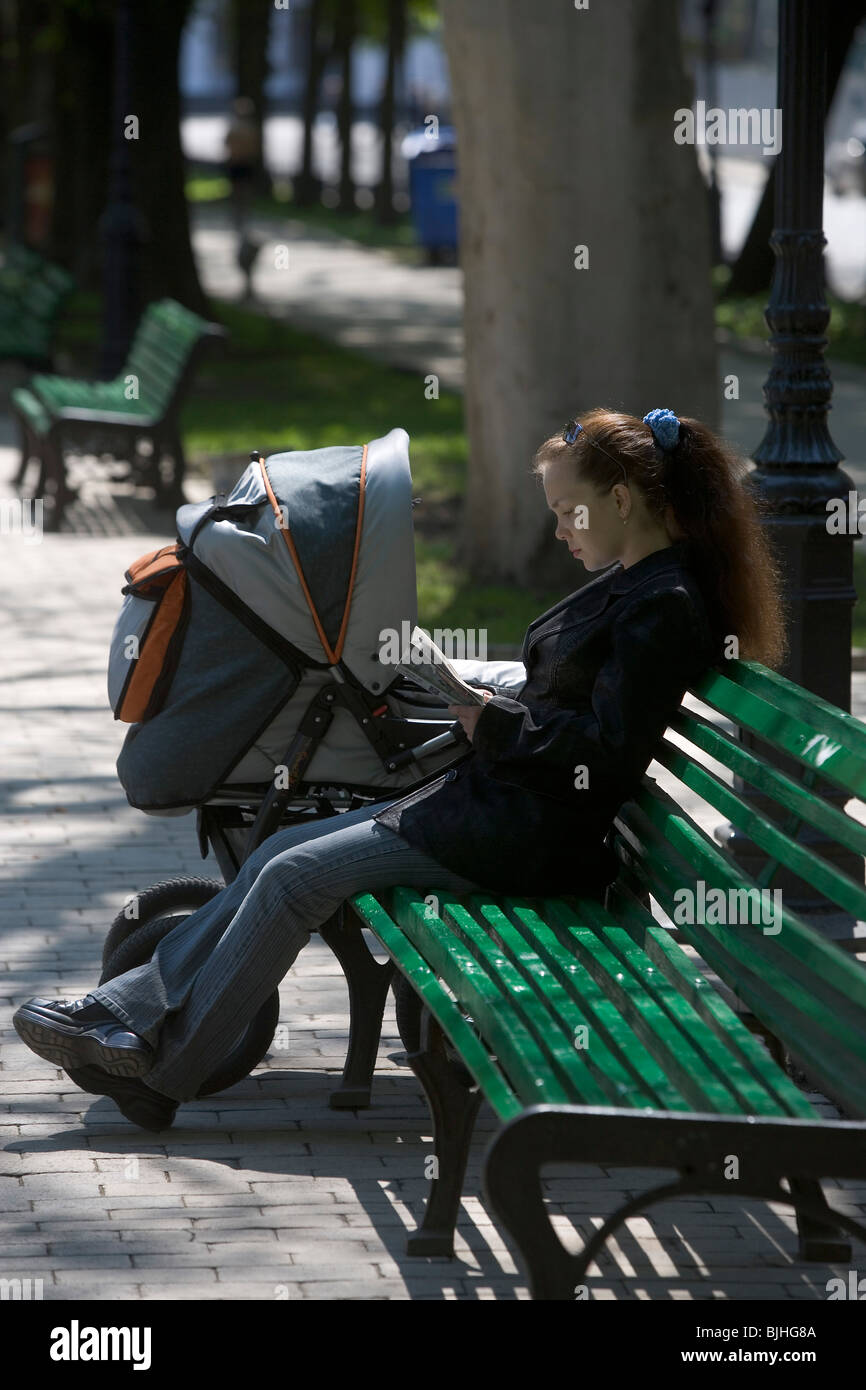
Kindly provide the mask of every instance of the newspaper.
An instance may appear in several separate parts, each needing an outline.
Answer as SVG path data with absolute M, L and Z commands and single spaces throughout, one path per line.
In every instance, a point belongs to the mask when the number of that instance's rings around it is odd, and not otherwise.
M 414 626 L 412 630 L 410 660 L 396 663 L 396 670 L 424 685 L 435 694 L 441 696 L 448 705 L 483 705 L 485 701 L 483 691 L 464 683 L 456 669 L 441 650 L 420 627 Z

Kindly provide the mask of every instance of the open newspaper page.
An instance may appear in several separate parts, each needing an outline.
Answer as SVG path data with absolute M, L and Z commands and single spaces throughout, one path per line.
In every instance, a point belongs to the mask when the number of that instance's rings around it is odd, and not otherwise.
M 397 670 L 423 684 L 434 693 L 442 697 L 446 704 L 457 705 L 484 704 L 484 695 L 482 691 L 465 683 L 442 651 L 420 627 L 414 626 L 411 635 L 411 650 L 408 661 L 397 663 Z

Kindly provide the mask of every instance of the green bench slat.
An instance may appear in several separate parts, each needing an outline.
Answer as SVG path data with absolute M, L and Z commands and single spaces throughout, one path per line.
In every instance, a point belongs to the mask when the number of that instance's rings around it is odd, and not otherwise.
M 489 935 L 486 927 L 476 922 L 471 912 L 461 904 L 448 902 L 443 909 L 443 920 L 457 931 L 478 960 L 486 964 L 498 987 L 507 991 L 510 1005 L 517 1008 L 525 1024 L 548 1059 L 548 1063 L 569 1093 L 587 1105 L 607 1105 L 609 1097 L 583 1052 L 574 1046 L 574 1031 L 559 1011 L 561 1005 L 574 1016 L 561 984 L 534 954 L 520 949 L 506 953 L 509 922 L 503 917 L 502 930 Z
M 762 762 L 749 751 L 716 727 L 703 721 L 693 713 L 681 709 L 671 720 L 669 727 L 714 758 L 725 767 L 777 802 L 780 807 L 812 825 L 834 840 L 860 855 L 866 856 L 866 827 L 835 807 L 828 804 L 784 774 Z M 806 777 L 814 778 L 818 774 L 806 773 Z
M 687 1077 L 681 1067 L 668 1068 L 664 1047 L 654 1034 L 651 1002 L 641 997 L 641 991 L 620 980 L 626 986 L 622 990 L 616 982 L 617 964 L 601 941 L 590 930 L 585 935 L 566 944 L 566 950 L 576 965 L 583 968 L 583 975 L 574 974 L 576 986 L 580 987 L 588 1009 L 592 1000 L 605 999 L 609 1010 L 608 1017 L 616 1016 L 622 1021 L 615 1038 L 609 1034 L 605 1039 L 609 1046 L 619 1049 L 622 1062 L 631 1067 L 643 1059 L 652 1059 L 652 1075 L 657 1107 L 686 1111 L 692 1108 Z M 545 924 L 534 909 L 518 898 L 513 908 L 514 918 L 535 935 L 547 927 L 556 941 L 563 944 L 554 921 Z M 604 1023 L 597 1019 L 596 1031 L 600 1031 Z
M 415 894 L 398 888 L 390 894 L 393 919 L 435 971 L 447 980 L 459 973 L 461 1000 L 478 1023 L 515 1091 L 525 1104 L 568 1103 L 571 1099 L 570 1092 L 550 1069 L 548 1058 L 520 1017 L 513 1010 L 503 1008 L 504 994 L 484 967 L 453 935 L 438 915 Z
M 811 718 L 811 706 L 803 707 L 810 723 L 791 712 L 793 704 L 779 685 L 768 680 L 755 681 L 755 690 L 747 688 L 739 671 L 737 681 L 714 671 L 693 688 L 693 694 L 758 735 L 778 750 L 793 757 L 859 798 L 866 792 L 866 735 L 857 722 L 841 714 L 832 719 L 817 707 L 814 722 Z M 825 707 L 832 714 L 832 706 Z
M 597 1044 L 587 1060 L 596 1068 L 599 1079 L 609 1092 L 611 1104 L 640 1108 L 665 1108 L 668 1103 L 675 1108 L 683 1101 L 652 1055 L 641 1046 L 631 1028 L 585 966 L 572 952 L 563 946 L 550 926 L 535 913 L 530 920 L 533 946 L 543 964 L 558 972 L 565 988 L 574 998 L 579 1008 L 574 1022 L 587 1025 L 597 1034 Z M 526 911 L 520 899 L 508 899 L 508 908 L 519 930 L 524 931 Z M 496 929 L 505 912 L 498 904 L 485 902 L 480 909 Z
M 18 414 L 22 415 L 36 435 L 42 435 L 47 433 L 51 426 L 51 416 L 44 405 L 37 396 L 25 388 L 17 388 L 12 392 L 11 401 Z
M 790 968 L 799 968 L 806 980 L 815 977 L 814 987 L 833 990 L 838 1005 L 866 1023 L 866 975 L 861 966 L 785 906 L 782 899 L 782 930 L 768 939 L 762 932 L 755 935 L 755 940 L 776 959 L 780 947 L 787 953 Z M 758 887 L 696 827 L 687 820 L 679 805 L 658 788 L 650 791 L 646 782 L 635 802 L 661 832 L 665 841 L 683 855 L 689 867 L 689 876 L 679 878 L 679 887 L 695 882 L 695 868 L 709 885 L 730 888 Z M 657 866 L 663 873 L 668 869 L 667 863 L 661 859 Z
M 816 694 L 804 690 L 789 679 L 757 662 L 744 660 L 730 663 L 727 670 L 728 678 L 735 684 L 758 695 L 774 705 L 780 710 L 807 724 L 815 731 L 824 735 L 831 741 L 844 743 L 854 755 L 866 765 L 866 731 L 861 720 L 829 703 Z
M 855 883 L 850 877 L 790 838 L 747 803 L 708 769 L 694 762 L 671 744 L 665 743 L 656 753 L 657 760 L 685 784 L 711 804 L 778 862 L 784 864 L 821 893 L 858 919 L 866 919 L 866 887 Z
M 680 932 L 796 1054 L 821 1068 L 819 1073 L 834 1097 L 846 1094 L 845 1106 L 866 1106 L 866 1076 L 858 1076 L 866 1051 L 866 1012 L 861 1001 L 866 975 L 858 965 L 784 908 L 781 934 L 766 939 L 758 928 L 743 925 L 732 928 L 712 923 L 678 923 Z M 633 863 L 632 871 L 676 922 L 673 892 L 694 880 L 696 862 L 709 887 L 740 887 L 745 879 L 717 851 L 704 850 L 682 820 L 648 794 L 635 804 L 646 820 L 662 829 L 668 852 Z M 784 970 L 779 969 L 779 947 L 787 954 Z M 634 811 L 620 822 L 631 829 Z
M 779 1113 L 814 1119 L 814 1109 L 811 1103 L 777 1065 L 763 1046 L 673 939 L 669 930 L 659 925 L 643 905 L 628 894 L 622 884 L 615 894 L 617 919 L 660 970 L 664 972 L 688 1001 L 705 1024 L 731 1050 L 732 1066 L 730 1077 L 747 1106 L 756 1113 Z M 757 1082 L 757 1093 L 752 1088 L 752 1082 Z
M 647 959 L 625 961 L 614 950 L 616 924 L 600 905 L 589 900 L 579 904 L 579 915 L 569 907 L 552 900 L 549 905 L 551 915 L 576 954 L 583 957 L 599 983 L 634 1029 L 641 1043 L 656 1059 L 667 1077 L 676 1084 L 688 1110 L 702 1109 L 722 1113 L 741 1113 L 743 1107 L 724 1080 L 709 1069 L 695 1039 L 707 1031 L 684 1000 L 678 1017 L 673 1018 L 658 997 L 658 982 L 652 978 L 653 966 Z M 708 1033 L 705 1040 L 710 1051 L 717 1045 Z M 689 1028 L 682 1029 L 683 1018 L 689 1014 Z
M 579 918 L 601 932 L 610 948 L 641 981 L 687 1038 L 699 1062 L 694 1074 L 695 1108 L 705 1108 L 722 1113 L 787 1114 L 790 1109 L 773 1093 L 769 1093 L 738 1054 L 739 1035 L 721 1035 L 710 1027 L 683 992 L 689 963 L 681 949 L 672 941 L 669 946 L 683 959 L 679 971 L 662 969 L 624 924 L 602 925 L 602 908 L 591 902 L 580 904 Z M 568 908 L 550 905 L 562 920 L 567 918 Z
M 487 1053 L 486 1049 L 459 1012 L 455 1004 L 444 995 L 434 973 L 400 930 L 395 926 L 387 912 L 371 893 L 352 896 L 348 901 L 364 923 L 373 931 L 423 1000 L 433 1016 L 459 1049 L 461 1057 L 501 1119 L 507 1120 L 521 1113 L 524 1107 Z

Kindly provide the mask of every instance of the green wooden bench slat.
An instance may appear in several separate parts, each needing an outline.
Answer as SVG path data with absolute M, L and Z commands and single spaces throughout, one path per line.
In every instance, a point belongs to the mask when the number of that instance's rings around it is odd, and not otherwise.
M 673 938 L 669 929 L 658 924 L 645 906 L 630 892 L 625 878 L 620 878 L 614 895 L 616 919 L 689 1002 L 701 1019 L 731 1052 L 732 1062 L 731 1082 L 742 1096 L 746 1107 L 754 1113 L 780 1113 L 814 1119 L 814 1107 L 777 1065 L 771 1056 Z M 757 1095 L 751 1088 L 757 1082 Z M 762 1091 L 769 1099 L 761 1100 Z
M 352 896 L 348 901 L 364 923 L 378 938 L 423 1000 L 425 1005 L 459 1050 L 462 1058 L 501 1119 L 506 1120 L 522 1112 L 524 1107 L 489 1056 L 485 1047 L 462 1016 L 454 1003 L 443 993 L 436 976 L 421 956 L 393 922 L 385 909 L 370 892 Z
M 543 921 L 527 938 L 509 920 L 499 903 L 477 894 L 470 896 L 473 908 L 488 926 L 478 930 L 490 931 L 510 957 L 514 969 L 520 971 L 549 1012 L 547 1027 L 563 1034 L 569 1058 L 579 1057 L 581 1066 L 580 1081 L 574 1097 L 580 1103 L 616 1104 L 652 1108 L 659 1102 L 651 1090 L 639 1087 L 592 1024 L 580 986 L 585 983 L 594 995 L 599 993 L 587 971 L 571 958 L 566 962 L 543 950 L 541 938 L 545 932 L 554 940 L 553 934 Z M 598 1036 L 595 1047 L 589 1050 L 578 1048 L 575 1041 L 576 1028 L 587 1026 Z M 639 1049 L 637 1038 L 629 1034 L 631 1052 Z M 583 1077 L 586 1070 L 595 1083 L 588 1089 Z M 667 1084 L 662 1073 L 658 1071 L 655 1080 L 662 1085 Z M 456 909 L 449 908 L 449 920 Z M 623 1034 L 630 1033 L 624 1025 Z
M 796 717 L 772 704 L 768 700 L 717 672 L 713 672 L 693 688 L 693 692 L 702 700 L 758 735 L 780 751 L 789 755 L 859 798 L 866 792 L 866 763 L 859 753 L 839 741 L 841 733 L 838 723 L 839 737 L 815 729 Z
M 857 884 L 843 872 L 792 839 L 758 812 L 706 768 L 694 762 L 679 749 L 666 742 L 656 753 L 657 760 L 684 783 L 715 807 L 777 861 L 785 865 L 829 899 L 859 919 L 866 918 L 866 888 Z
M 685 999 L 674 990 L 671 983 L 601 905 L 591 900 L 580 900 L 576 909 L 552 899 L 545 907 L 571 937 L 580 943 L 587 928 L 594 930 L 620 965 L 637 978 L 645 992 L 652 998 L 664 1023 L 654 1025 L 661 1042 L 653 1045 L 653 1051 L 668 1074 L 675 1076 L 692 1109 L 703 1109 L 719 1113 L 742 1113 L 746 1106 L 778 1114 L 778 1109 L 744 1071 L 741 1077 L 749 1102 L 738 1095 L 730 1083 L 731 1070 L 736 1070 L 736 1060 Z
M 412 891 L 396 887 L 390 894 L 391 916 L 422 956 L 447 983 L 459 976 L 460 998 L 482 1029 L 511 1085 L 525 1104 L 568 1103 L 572 1098 L 568 1089 L 550 1070 L 548 1058 L 520 1017 L 513 1010 L 503 1008 L 504 996 L 498 984 L 430 907 Z
M 700 1072 L 696 1073 L 694 1080 L 700 1082 L 710 1103 L 707 1108 L 726 1112 L 724 1093 L 730 1092 L 735 1100 L 731 1113 L 786 1114 L 786 1108 L 760 1086 L 732 1049 L 709 1028 L 680 991 L 678 979 L 674 982 L 647 954 L 624 927 L 618 925 L 606 929 L 604 935 L 609 945 L 636 974 L 646 978 L 646 987 L 657 995 L 659 1001 L 689 1038 L 711 1080 L 720 1075 L 724 1082 L 721 1095 L 717 1094 L 719 1087 L 709 1089 Z
M 452 902 L 443 905 L 442 916 L 462 937 L 466 945 L 504 988 L 540 1047 L 548 1056 L 550 1066 L 577 1103 L 605 1105 L 611 1099 L 582 1051 L 575 1047 L 573 1027 L 569 1028 L 569 1017 L 576 1023 L 583 1022 L 556 977 L 521 939 L 514 943 L 509 923 L 503 913 L 497 926 L 490 922 L 490 914 L 496 915 L 495 905 L 485 901 L 474 908 L 494 929 L 493 935 L 475 920 L 471 911 L 464 905 Z M 504 951 L 510 945 L 510 958 Z
M 738 661 L 729 663 L 725 670 L 729 680 L 747 690 L 751 691 L 789 715 L 806 724 L 832 741 L 843 742 L 866 766 L 866 731 L 861 720 L 847 712 L 836 707 L 812 692 L 806 691 L 787 678 L 755 661 Z
M 702 925 L 689 925 L 680 929 L 708 965 L 718 973 L 776 1036 L 784 1040 L 788 1048 L 811 1073 L 822 1090 L 844 1108 L 855 1114 L 863 1114 L 866 1106 L 866 1082 L 862 1069 L 863 1048 L 853 1055 L 801 1008 L 788 992 L 779 990 L 758 971 L 766 969 L 766 962 L 757 962 L 740 949 L 736 955 L 731 949 L 732 937 L 724 938 Z M 645 885 L 665 908 L 665 892 L 654 882 Z
M 816 989 L 823 985 L 838 993 L 840 1006 L 850 1009 L 855 1017 L 866 1019 L 866 975 L 861 966 L 785 906 L 782 898 L 782 930 L 770 937 L 775 944 L 770 948 L 763 932 L 755 938 L 774 959 L 780 946 L 791 958 L 791 967 L 798 963 L 806 978 L 811 980 L 814 973 Z M 736 889 L 750 887 L 756 892 L 760 891 L 757 885 L 696 826 L 686 818 L 680 807 L 661 788 L 653 787 L 646 778 L 635 802 L 662 834 L 665 841 L 683 854 L 689 867 L 689 876 L 680 878 L 679 887 L 694 883 L 696 867 L 710 885 Z M 668 866 L 662 861 L 659 866 L 663 871 Z
M 626 1021 L 600 988 L 592 975 L 572 951 L 563 946 L 550 926 L 537 913 L 529 912 L 518 904 L 523 900 L 509 899 L 507 905 L 519 931 L 531 933 L 532 943 L 540 958 L 551 970 L 555 970 L 587 1017 L 577 1014 L 576 1023 L 588 1023 L 598 1036 L 597 1044 L 588 1060 L 597 1067 L 600 1082 L 610 1091 L 611 1103 L 638 1108 L 664 1108 L 673 1096 L 673 1104 L 685 1099 L 678 1095 L 656 1060 L 640 1043 Z M 480 909 L 496 929 L 506 912 L 497 904 L 485 902 Z
M 702 1064 L 693 1049 L 655 1000 L 629 972 L 623 971 L 621 963 L 611 951 L 607 942 L 593 929 L 585 926 L 568 908 L 554 906 L 555 916 L 550 923 L 554 930 L 563 933 L 566 940 L 633 1029 L 641 1044 L 655 1056 L 669 1083 L 666 1109 L 695 1109 L 698 1092 L 694 1079 Z M 733 1108 L 733 1098 L 727 1088 L 714 1086 L 710 1078 L 705 1076 L 708 1095 L 714 1096 L 709 1108 L 721 1102 L 725 1108 Z
M 780 807 L 798 816 L 857 854 L 866 856 L 866 827 L 802 787 L 784 774 L 762 762 L 747 749 L 714 726 L 704 722 L 693 713 L 681 709 L 670 721 L 669 728 L 699 747 L 727 768 L 776 801 Z
M 781 915 L 781 931 L 768 937 L 758 923 L 743 922 L 736 925 L 705 922 L 696 927 L 679 917 L 674 893 L 693 881 L 696 866 L 708 889 L 741 890 L 746 879 L 721 853 L 702 841 L 702 834 L 653 797 L 637 799 L 636 803 L 649 820 L 661 829 L 666 843 L 666 856 L 644 861 L 638 869 L 681 932 L 688 936 L 700 926 L 725 941 L 731 956 L 769 979 L 779 974 L 779 990 L 794 1000 L 808 1021 L 836 1032 L 839 1046 L 851 1042 L 850 1027 L 860 1028 L 866 1016 L 857 998 L 866 983 L 866 978 L 857 965 L 815 933 L 810 941 L 811 929 L 783 905 Z M 812 964 L 830 956 L 827 969 L 840 980 L 841 988 Z M 787 955 L 784 971 L 778 971 L 779 952 Z M 797 940 L 798 930 L 805 934 L 805 939 Z M 674 851 L 678 851 L 679 862 L 675 861 Z
M 804 961 L 792 953 L 785 970 L 778 970 L 778 937 L 768 938 L 748 926 L 731 929 L 711 923 L 695 924 L 678 922 L 679 930 L 766 1023 L 783 1037 L 791 1050 L 811 1059 L 824 1058 L 822 1075 L 835 1096 L 845 1092 L 858 1106 L 866 1102 L 866 1075 L 850 1084 L 846 1078 L 855 1074 L 866 1053 L 866 1013 L 857 1001 L 866 979 L 860 967 L 784 909 L 782 933 L 788 949 L 797 930 L 813 938 L 813 961 L 826 961 L 826 971 L 804 969 Z M 665 856 L 633 863 L 633 871 L 673 918 L 675 890 L 694 880 L 694 864 L 704 852 L 684 825 L 680 839 L 670 831 L 675 817 L 666 809 L 668 850 Z M 735 871 L 729 861 L 709 853 L 704 856 L 710 872 L 705 876 L 708 887 L 741 885 L 745 876 Z M 660 808 L 652 796 L 639 806 L 651 823 Z M 681 865 L 674 864 L 673 846 L 680 850 Z M 840 990 L 832 993 L 836 979 L 840 981 Z

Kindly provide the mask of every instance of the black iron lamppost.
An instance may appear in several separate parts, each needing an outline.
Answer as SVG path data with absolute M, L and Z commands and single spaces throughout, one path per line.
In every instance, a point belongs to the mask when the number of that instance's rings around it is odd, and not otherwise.
M 827 502 L 847 498 L 854 484 L 838 466 L 842 456 L 829 434 L 827 416 L 833 385 L 824 356 L 829 311 L 825 300 L 823 250 L 824 123 L 826 99 L 827 11 L 812 0 L 779 0 L 778 104 L 782 112 L 782 142 L 776 170 L 775 223 L 770 242 L 776 258 L 767 316 L 774 359 L 763 393 L 770 422 L 755 454 L 751 485 L 770 503 L 769 533 L 783 567 L 789 618 L 789 656 L 782 674 L 846 711 L 850 710 L 851 658 L 851 614 L 856 595 L 853 585 L 853 536 L 829 533 Z M 845 914 L 827 914 L 809 887 L 783 872 L 773 880 L 792 909 L 805 913 L 832 935 L 847 935 Z M 756 875 L 765 857 L 748 838 L 727 826 L 719 836 L 746 871 Z M 863 860 L 813 832 L 802 838 L 844 871 L 863 877 Z M 762 800 L 737 780 L 737 787 L 760 812 Z M 825 787 L 841 807 L 849 797 Z M 751 738 L 743 741 L 760 751 L 762 744 Z M 802 768 L 791 773 L 802 781 Z
M 707 108 L 715 108 L 717 104 L 718 72 L 715 36 L 717 0 L 703 0 L 705 81 Z M 708 195 L 710 206 L 710 217 L 712 262 L 714 266 L 720 265 L 723 259 L 721 233 L 721 199 L 718 181 L 718 147 L 714 144 L 705 146 L 709 161 L 709 172 Z
M 100 221 L 100 231 L 104 245 L 103 276 L 103 322 L 100 373 L 105 380 L 115 377 L 123 366 L 138 314 L 138 250 L 142 237 L 142 221 L 133 203 L 131 192 L 130 144 L 125 127 L 126 118 L 131 115 L 132 93 L 131 75 L 133 36 L 133 13 L 131 0 L 116 0 L 113 112 L 107 207 Z

